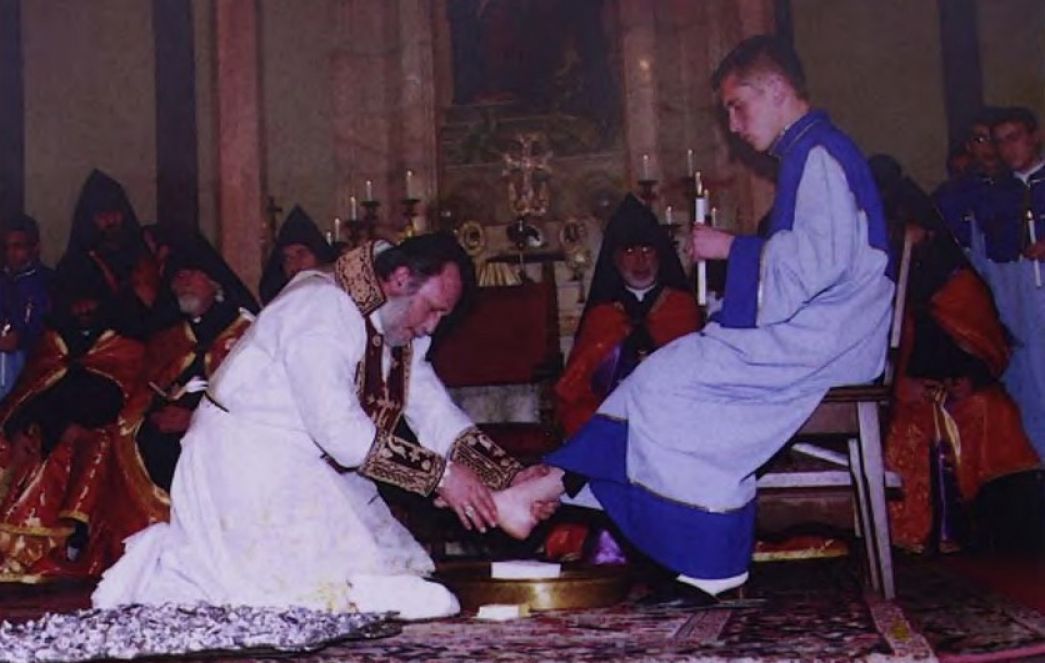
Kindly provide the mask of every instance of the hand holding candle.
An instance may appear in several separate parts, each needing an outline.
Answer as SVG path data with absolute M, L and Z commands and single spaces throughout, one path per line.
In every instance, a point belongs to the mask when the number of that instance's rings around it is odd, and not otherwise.
M 1037 243 L 1036 229 L 1033 214 L 1029 209 L 1026 215 L 1026 219 L 1028 227 L 1029 244 L 1032 246 Z M 1041 261 L 1032 257 L 1035 282 L 1035 287 L 1042 288 Z
M 707 277 L 706 262 L 698 244 L 700 236 L 699 227 L 706 223 L 708 200 L 701 179 L 701 175 L 698 170 L 694 175 L 695 192 L 694 207 L 694 223 L 692 241 L 693 256 L 698 259 L 696 264 L 697 298 L 698 305 L 707 306 Z

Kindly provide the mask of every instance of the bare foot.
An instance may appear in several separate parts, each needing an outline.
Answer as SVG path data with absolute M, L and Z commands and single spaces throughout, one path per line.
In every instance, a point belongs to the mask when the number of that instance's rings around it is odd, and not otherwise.
M 562 477 L 564 472 L 554 467 L 548 474 L 518 484 L 493 494 L 498 516 L 498 526 L 511 536 L 520 540 L 527 538 L 539 521 L 534 514 L 534 503 L 558 500 L 563 492 Z

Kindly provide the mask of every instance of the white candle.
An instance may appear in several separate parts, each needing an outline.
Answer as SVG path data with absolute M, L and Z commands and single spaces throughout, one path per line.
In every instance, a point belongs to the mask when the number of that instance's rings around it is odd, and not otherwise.
M 707 191 L 703 187 L 701 179 L 701 175 L 698 170 L 694 175 L 696 195 L 694 202 L 694 224 L 705 225 L 707 217 L 708 203 Z M 697 271 L 697 300 L 699 306 L 707 306 L 707 285 L 706 260 L 698 260 L 696 265 Z
M 349 199 L 350 215 L 350 221 L 358 221 L 358 215 L 357 200 L 356 196 L 352 195 Z
M 341 225 L 342 221 L 339 217 L 335 217 L 334 222 L 334 226 L 333 237 L 335 242 L 340 241 L 341 237 Z
M 650 158 L 648 154 L 643 154 L 642 157 L 641 176 L 643 180 L 650 180 L 650 172 L 649 168 L 650 164 Z
M 706 222 L 708 210 L 708 197 L 699 194 L 694 200 L 694 222 L 703 224 Z
M 694 166 L 693 149 L 687 149 L 686 160 L 687 158 L 687 175 L 694 173 Z
M 710 213 L 710 221 L 709 223 L 710 227 L 714 228 L 718 227 L 717 220 L 717 208 L 712 206 Z
M 372 180 L 365 180 L 365 197 L 367 201 L 373 201 L 374 199 L 373 197 Z
M 405 184 L 406 198 L 411 199 L 413 198 L 413 186 L 412 188 L 413 171 L 408 169 L 405 176 Z
M 1033 214 L 1029 209 L 1027 212 L 1027 221 L 1030 244 L 1032 245 L 1037 242 L 1036 231 Z M 1037 288 L 1042 288 L 1041 261 L 1033 258 L 1033 265 L 1035 280 L 1035 284 Z
M 674 225 L 673 216 L 673 207 L 669 204 L 665 209 L 665 221 L 667 225 Z

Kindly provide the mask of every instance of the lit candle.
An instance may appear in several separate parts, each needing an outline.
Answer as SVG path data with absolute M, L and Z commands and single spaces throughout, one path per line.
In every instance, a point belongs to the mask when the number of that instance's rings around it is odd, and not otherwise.
M 333 235 L 335 243 L 341 240 L 341 225 L 342 221 L 339 217 L 335 217 L 334 222 L 334 230 Z
M 411 199 L 413 198 L 413 186 L 412 188 L 413 170 L 407 169 L 405 177 L 405 184 L 406 198 Z
M 325 238 L 328 244 L 333 245 L 334 241 L 332 232 L 330 231 L 326 231 L 325 234 Z
M 707 218 L 708 199 L 707 191 L 703 188 L 700 171 L 694 172 L 694 177 L 696 196 L 694 200 L 694 224 L 705 225 Z M 698 260 L 696 265 L 697 271 L 697 302 L 699 306 L 707 306 L 707 285 L 706 260 Z
M 349 199 L 350 215 L 350 221 L 358 221 L 358 215 L 357 200 L 356 196 L 352 195 Z
M 1026 215 L 1030 245 L 1037 243 L 1036 230 L 1033 214 L 1029 209 Z M 1042 288 L 1041 261 L 1033 258 L 1033 265 L 1035 280 L 1035 284 L 1037 288 Z
M 694 173 L 694 166 L 693 149 L 687 149 L 686 157 L 687 163 L 687 174 L 691 174 Z
M 673 216 L 673 207 L 669 204 L 665 209 L 665 221 L 667 225 L 674 225 Z
M 643 154 L 642 157 L 641 175 L 643 180 L 650 180 L 650 172 L 649 168 L 650 164 L 650 158 L 648 154 Z
M 710 213 L 710 224 L 709 222 L 710 227 L 714 228 L 718 227 L 717 220 L 717 208 L 712 206 Z
M 367 179 L 365 182 L 365 196 L 367 201 L 374 201 L 373 195 L 372 180 Z

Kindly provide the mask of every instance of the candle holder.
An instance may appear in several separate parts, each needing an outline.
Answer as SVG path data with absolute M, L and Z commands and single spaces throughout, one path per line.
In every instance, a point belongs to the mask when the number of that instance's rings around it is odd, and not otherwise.
M 658 197 L 654 190 L 658 180 L 654 179 L 640 179 L 638 182 L 640 189 L 639 196 L 647 206 L 652 207 L 653 201 Z
M 404 224 L 402 229 L 402 233 L 405 238 L 413 237 L 418 233 L 413 221 L 415 213 L 415 209 L 420 199 L 412 197 L 402 198 L 404 220 Z
M 376 200 L 365 200 L 361 202 L 364 208 L 364 213 L 362 219 L 350 219 L 348 222 L 350 228 L 349 233 L 350 241 L 353 246 L 359 246 L 363 241 L 367 241 L 374 238 L 374 229 L 378 220 L 377 211 L 381 203 Z

